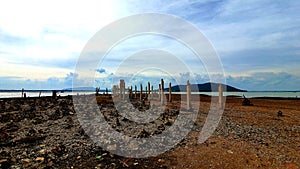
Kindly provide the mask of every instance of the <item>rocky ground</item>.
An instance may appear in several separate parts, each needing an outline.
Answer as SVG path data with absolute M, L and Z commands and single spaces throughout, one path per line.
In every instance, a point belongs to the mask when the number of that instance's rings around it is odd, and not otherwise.
M 300 99 L 249 99 L 254 106 L 242 106 L 243 99 L 228 96 L 224 113 L 217 129 L 209 139 L 202 144 L 198 144 L 198 137 L 211 105 L 210 97 L 201 96 L 200 107 L 197 111 L 198 115 L 197 119 L 188 135 L 177 145 L 161 155 L 145 158 L 129 158 L 116 155 L 102 148 L 91 140 L 90 131 L 85 131 L 81 125 L 74 107 L 72 97 L 66 97 L 54 99 L 49 97 L 41 98 L 13 99 L 0 99 L 0 168 L 296 168 L 300 168 Z M 168 103 L 156 120 L 146 124 L 136 123 L 123 116 L 115 107 L 116 106 L 108 96 L 97 96 L 98 107 L 111 127 L 115 130 L 133 138 L 147 138 L 161 133 L 173 125 L 180 110 L 185 110 L 179 103 L 180 98 L 175 96 L 172 104 Z M 145 102 L 132 101 L 133 108 L 121 107 L 122 111 L 139 112 L 149 111 L 154 113 L 161 109 L 160 105 L 152 106 Z M 106 148 L 114 150 L 118 149 L 118 145 L 107 143 Z M 283 116 L 278 116 L 278 110 L 283 112 Z M 200 104 L 194 102 L 193 106 Z M 84 111 L 89 108 L 83 107 Z

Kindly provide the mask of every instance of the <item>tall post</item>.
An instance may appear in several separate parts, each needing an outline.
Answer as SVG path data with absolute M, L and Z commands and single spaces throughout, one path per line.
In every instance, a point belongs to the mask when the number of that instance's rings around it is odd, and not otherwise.
M 159 96 L 159 100 L 161 100 L 161 84 L 159 84 L 159 91 L 158 92 Z
M 21 96 L 23 99 L 24 95 L 24 88 L 22 88 L 22 94 Z
M 152 99 L 154 95 L 153 91 L 154 93 L 153 86 L 152 84 L 151 89 L 151 95 Z
M 129 89 L 130 93 L 130 99 L 132 99 L 132 86 L 130 86 L 130 91 Z
M 149 99 L 150 97 L 150 82 L 148 82 L 148 88 L 147 95 Z
M 164 82 L 162 78 L 161 81 L 161 105 L 164 105 Z
M 189 80 L 187 82 L 187 110 L 190 110 L 191 106 L 190 104 L 191 102 L 190 103 L 191 95 L 191 88 Z
M 172 92 L 171 81 L 169 84 L 169 102 L 172 102 Z
M 142 100 L 142 96 L 143 92 L 142 93 L 143 88 L 141 83 L 140 85 L 140 102 Z
M 223 88 L 222 84 L 219 84 L 218 90 L 219 92 L 219 108 L 222 109 L 223 109 Z
M 137 98 L 137 86 L 135 84 L 135 98 Z
M 124 101 L 125 97 L 125 82 L 122 78 L 120 81 L 120 89 L 121 97 Z

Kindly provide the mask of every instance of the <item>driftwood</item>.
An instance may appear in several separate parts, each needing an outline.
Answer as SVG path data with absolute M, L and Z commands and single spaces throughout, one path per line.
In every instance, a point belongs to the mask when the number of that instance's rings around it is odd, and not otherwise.
M 243 99 L 242 105 L 245 106 L 253 106 L 253 105 L 250 100 L 243 95 L 244 101 Z

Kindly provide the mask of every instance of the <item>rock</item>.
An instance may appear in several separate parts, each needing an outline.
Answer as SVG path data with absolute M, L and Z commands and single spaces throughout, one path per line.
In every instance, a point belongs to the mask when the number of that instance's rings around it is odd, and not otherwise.
M 111 145 L 107 146 L 107 149 L 110 150 L 116 150 L 116 144 Z
M 45 161 L 44 160 L 44 157 L 38 157 L 34 160 L 41 162 Z
M 231 150 L 226 151 L 230 154 L 233 154 L 233 151 Z
M 279 117 L 283 117 L 283 113 L 280 109 L 277 113 L 278 118 Z
M 27 158 L 26 159 L 22 159 L 22 162 L 29 163 L 31 160 Z

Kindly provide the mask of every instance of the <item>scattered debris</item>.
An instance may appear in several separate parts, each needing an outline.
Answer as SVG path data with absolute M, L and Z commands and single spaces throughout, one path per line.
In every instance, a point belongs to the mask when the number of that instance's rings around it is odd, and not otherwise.
M 283 113 L 280 109 L 277 113 L 278 118 L 279 117 L 283 117 Z
M 245 106 L 253 106 L 253 105 L 249 99 L 244 96 L 246 95 L 243 95 L 244 101 L 243 99 L 242 105 Z

